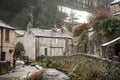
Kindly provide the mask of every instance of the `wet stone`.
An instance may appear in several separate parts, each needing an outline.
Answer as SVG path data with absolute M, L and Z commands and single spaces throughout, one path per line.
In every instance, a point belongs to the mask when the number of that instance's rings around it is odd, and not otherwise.
M 70 80 L 70 78 L 64 73 L 55 69 L 51 68 L 46 68 L 44 72 L 42 80 Z

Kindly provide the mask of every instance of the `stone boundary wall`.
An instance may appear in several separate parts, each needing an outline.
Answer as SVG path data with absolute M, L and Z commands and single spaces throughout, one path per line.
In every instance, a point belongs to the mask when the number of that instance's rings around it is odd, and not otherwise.
M 7 73 L 11 70 L 11 68 L 10 65 L 11 67 L 10 61 L 0 61 L 0 75 Z
M 101 75 L 100 73 L 98 77 L 97 75 L 97 80 L 116 80 L 120 79 L 120 62 L 113 61 L 105 58 L 99 58 L 94 56 L 83 54 L 75 54 L 77 55 L 67 56 L 58 56 L 50 57 L 46 56 L 45 58 L 48 58 L 46 59 L 53 63 L 57 63 L 61 65 L 64 65 L 69 68 L 73 66 L 74 65 L 78 64 L 82 64 L 83 65 L 82 70 L 83 68 L 83 73 L 85 68 L 87 70 L 94 69 L 93 73 L 94 72 L 97 73 L 97 74 L 101 72 Z M 87 64 L 87 68 L 86 66 Z

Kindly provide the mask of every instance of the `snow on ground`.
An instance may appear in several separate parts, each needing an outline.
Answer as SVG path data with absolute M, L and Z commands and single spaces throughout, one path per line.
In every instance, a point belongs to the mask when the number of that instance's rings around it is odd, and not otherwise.
M 89 20 L 90 15 L 91 17 L 91 13 L 89 13 L 86 11 L 82 11 L 73 9 L 63 6 L 58 5 L 59 12 L 60 11 L 64 13 L 68 15 L 67 16 L 65 22 L 72 22 L 73 19 L 73 22 L 82 23 L 87 23 Z

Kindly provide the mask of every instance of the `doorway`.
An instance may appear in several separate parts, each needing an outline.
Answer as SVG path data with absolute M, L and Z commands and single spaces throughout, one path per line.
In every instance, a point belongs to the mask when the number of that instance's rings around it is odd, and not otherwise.
M 115 56 L 118 56 L 120 52 L 120 44 L 115 44 Z

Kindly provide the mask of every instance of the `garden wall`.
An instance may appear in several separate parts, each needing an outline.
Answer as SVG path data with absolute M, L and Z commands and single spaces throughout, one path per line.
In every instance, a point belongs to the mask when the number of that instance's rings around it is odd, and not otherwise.
M 11 64 L 10 66 L 10 61 L 0 61 L 0 75 L 7 73 L 11 70 L 11 66 L 10 68 Z

